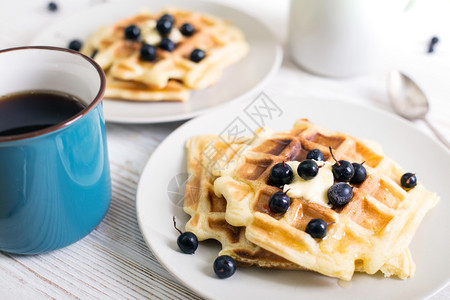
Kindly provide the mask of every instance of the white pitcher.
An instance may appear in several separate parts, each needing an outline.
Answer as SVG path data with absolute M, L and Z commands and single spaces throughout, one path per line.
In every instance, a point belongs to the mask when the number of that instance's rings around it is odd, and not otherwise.
M 289 42 L 289 50 L 294 61 L 299 65 L 310 72 L 325 76 L 342 77 L 361 75 L 373 71 L 382 66 L 386 59 L 386 53 L 393 44 L 394 35 L 397 28 L 396 24 L 407 1 L 401 0 L 291 0 L 290 11 Z

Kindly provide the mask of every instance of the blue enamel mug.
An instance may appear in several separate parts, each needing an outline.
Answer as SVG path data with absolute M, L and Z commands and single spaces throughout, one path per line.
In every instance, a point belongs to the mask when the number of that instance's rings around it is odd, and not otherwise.
M 106 83 L 104 74 L 100 66 L 91 59 L 79 53 L 66 49 L 50 47 L 22 47 L 0 50 L 0 96 L 22 91 L 37 90 L 51 90 L 69 94 L 81 99 L 86 107 L 78 113 L 61 123 L 39 130 L 21 134 L 0 136 L 0 250 L 20 254 L 37 254 L 61 248 L 76 242 L 88 234 L 101 222 L 109 207 L 111 196 L 111 185 L 102 102 Z

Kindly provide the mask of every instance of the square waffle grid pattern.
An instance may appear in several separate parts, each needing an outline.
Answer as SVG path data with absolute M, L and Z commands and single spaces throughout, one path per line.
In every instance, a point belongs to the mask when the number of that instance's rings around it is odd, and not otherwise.
M 156 14 L 144 11 L 132 17 L 120 21 L 112 25 L 100 29 L 90 37 L 81 50 L 85 54 L 90 56 L 95 53 L 94 58 L 104 70 L 107 76 L 107 84 L 106 97 L 136 100 L 159 101 L 165 100 L 186 101 L 189 97 L 191 89 L 202 89 L 212 85 L 220 78 L 224 69 L 237 61 L 247 54 L 248 46 L 241 31 L 223 20 L 207 14 L 170 8 Z M 170 52 L 157 47 L 157 59 L 153 62 L 140 59 L 140 54 L 141 41 L 132 41 L 124 38 L 124 29 L 130 25 L 135 25 L 141 28 L 141 36 L 145 43 L 156 45 L 162 40 L 155 28 L 158 18 L 166 12 L 174 17 L 174 27 L 168 37 L 176 43 L 175 51 Z M 189 57 L 194 48 L 204 50 L 207 56 L 199 62 L 192 62 Z M 195 33 L 191 36 L 183 36 L 178 29 L 185 23 L 190 23 L 195 27 Z
M 245 236 L 245 227 L 236 227 L 229 224 L 225 221 L 226 200 L 222 197 L 215 196 L 213 182 L 217 177 L 213 174 L 214 170 L 219 170 L 227 167 L 237 159 L 236 154 L 240 152 L 245 145 L 236 143 L 232 144 L 226 143 L 216 135 L 192 137 L 187 144 L 187 155 L 189 179 L 187 183 L 184 204 L 184 210 L 192 217 L 186 225 L 186 231 L 194 232 L 199 240 L 215 239 L 221 243 L 223 249 L 218 255 L 228 255 L 234 258 L 240 266 L 246 266 L 255 265 L 261 267 L 283 269 L 302 269 L 301 267 L 288 261 L 281 257 L 259 247 L 247 240 Z M 213 153 L 207 149 L 214 149 Z
M 357 267 L 372 275 L 380 269 L 387 275 L 395 274 L 402 278 L 413 276 L 415 267 L 412 262 L 407 248 L 417 227 L 427 211 L 437 203 L 438 197 L 420 185 L 406 192 L 400 185 L 399 180 L 403 172 L 396 163 L 375 151 L 362 141 L 341 133 L 329 131 L 304 120 L 298 120 L 291 132 L 276 133 L 252 146 L 243 153 L 236 167 L 216 180 L 214 186 L 217 195 L 222 195 L 227 199 L 226 221 L 235 226 L 246 226 L 246 237 L 253 243 L 303 267 L 329 276 L 350 280 Z M 285 215 L 272 214 L 267 206 L 270 195 L 281 190 L 268 184 L 269 173 L 272 166 L 283 161 L 304 160 L 308 151 L 314 149 L 320 149 L 328 161 L 332 160 L 329 150 L 330 145 L 337 159 L 345 159 L 352 162 L 364 162 L 369 175 L 364 182 L 354 186 L 352 199 L 345 207 L 332 209 L 300 198 L 291 198 L 291 206 Z M 327 222 L 334 222 L 329 228 L 326 238 L 317 241 L 304 231 L 307 223 L 314 218 L 321 218 Z M 386 262 L 402 266 L 398 268 L 382 267 Z

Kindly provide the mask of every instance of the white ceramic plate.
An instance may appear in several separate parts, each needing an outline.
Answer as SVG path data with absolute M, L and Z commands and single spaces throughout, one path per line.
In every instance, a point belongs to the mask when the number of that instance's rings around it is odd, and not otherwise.
M 168 102 L 148 103 L 105 99 L 104 106 L 105 120 L 126 123 L 151 123 L 164 122 L 187 119 L 226 103 L 236 101 L 258 91 L 263 84 L 278 70 L 282 59 L 282 49 L 265 25 L 253 17 L 235 9 L 220 4 L 204 2 L 199 0 L 184 1 L 180 0 L 133 0 L 99 5 L 67 18 L 42 31 L 30 44 L 37 45 L 49 45 L 63 47 L 67 47 L 69 41 L 75 38 L 85 40 L 99 27 L 113 23 L 122 18 L 135 14 L 142 8 L 146 7 L 154 11 L 158 11 L 162 8 L 172 6 L 209 13 L 229 20 L 243 31 L 250 46 L 250 50 L 247 56 L 238 63 L 227 68 L 222 77 L 216 85 L 201 91 L 193 91 L 190 99 L 185 103 Z
M 286 99 L 277 102 L 277 108 L 266 97 L 265 104 L 272 104 L 270 117 L 261 97 L 253 102 L 226 107 L 188 122 L 176 130 L 158 147 L 149 160 L 142 174 L 137 191 L 137 215 L 142 233 L 150 248 L 162 265 L 184 284 L 204 297 L 218 299 L 334 299 L 421 299 L 438 291 L 449 281 L 450 259 L 450 241 L 448 237 L 448 223 L 450 208 L 450 188 L 449 179 L 450 153 L 434 140 L 396 116 L 377 110 L 364 108 L 350 103 L 317 99 Z M 415 277 L 404 281 L 396 279 L 386 279 L 380 275 L 372 276 L 357 273 L 349 284 L 342 284 L 338 280 L 310 272 L 269 270 L 254 268 L 239 268 L 233 277 L 223 280 L 218 279 L 213 273 L 212 264 L 220 248 L 216 242 L 202 242 L 194 255 L 182 254 L 177 247 L 176 241 L 178 234 L 172 226 L 172 216 L 176 216 L 181 229 L 189 218 L 182 210 L 183 183 L 186 177 L 185 141 L 191 136 L 199 134 L 216 133 L 237 129 L 242 132 L 254 129 L 258 126 L 250 116 L 256 117 L 255 106 L 263 116 L 259 122 L 279 130 L 290 129 L 297 118 L 305 117 L 314 122 L 328 128 L 345 132 L 358 137 L 378 141 L 383 147 L 385 154 L 396 160 L 407 170 L 416 172 L 419 180 L 429 189 L 438 193 L 442 200 L 426 216 L 416 234 L 410 247 L 417 269 Z

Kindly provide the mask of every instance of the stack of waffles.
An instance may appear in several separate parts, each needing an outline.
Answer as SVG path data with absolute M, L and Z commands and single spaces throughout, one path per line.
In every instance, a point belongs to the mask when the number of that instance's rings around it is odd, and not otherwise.
M 380 271 L 387 277 L 394 275 L 403 279 L 414 276 L 415 268 L 408 246 L 417 228 L 424 216 L 437 202 L 439 198 L 420 184 L 411 189 L 404 189 L 399 182 L 404 172 L 398 164 L 382 154 L 380 147 L 345 134 L 324 129 L 302 118 L 296 122 L 292 130 L 285 132 L 273 132 L 265 128 L 259 129 L 254 140 L 247 143 L 235 143 L 222 136 L 208 135 L 192 137 L 187 144 L 187 167 L 190 177 L 186 189 L 184 209 L 191 217 L 185 229 L 195 233 L 199 240 L 216 239 L 223 245 L 220 255 L 230 255 L 241 265 L 254 265 L 268 268 L 308 270 L 345 280 L 350 280 L 355 271 L 373 274 Z M 319 149 L 324 155 L 325 161 L 334 162 L 329 147 L 333 149 L 334 157 L 352 162 L 365 162 L 367 177 L 361 184 L 353 185 L 353 196 L 348 204 L 342 207 L 335 207 L 311 201 L 307 198 L 290 195 L 291 205 L 285 214 L 271 214 L 268 204 L 270 197 L 281 188 L 269 185 L 269 173 L 273 165 L 282 162 L 303 161 L 310 150 Z M 306 225 L 313 218 L 320 218 L 329 224 L 327 235 L 321 239 L 312 238 L 305 230 Z M 205 152 L 212 147 L 215 151 Z
M 242 32 L 228 22 L 213 16 L 202 13 L 170 8 L 155 14 L 145 11 L 106 27 L 101 28 L 84 43 L 81 52 L 92 57 L 103 69 L 107 77 L 107 87 L 105 97 L 129 100 L 154 101 L 185 101 L 189 99 L 191 89 L 203 89 L 216 83 L 221 76 L 224 69 L 244 57 L 248 51 L 248 46 Z M 173 17 L 173 27 L 167 36 L 160 35 L 156 28 L 157 21 L 163 14 L 168 14 Z M 155 61 L 148 61 L 141 59 L 140 54 L 142 42 L 157 47 L 157 57 Z M 130 40 L 125 38 L 124 29 L 132 25 L 137 26 L 140 30 L 140 39 Z M 170 39 L 175 45 L 175 49 L 171 52 L 158 47 L 163 37 Z M 194 49 L 201 49 L 206 55 L 204 59 L 198 62 L 190 61 L 190 55 Z M 185 23 L 192 24 L 195 33 L 189 36 L 182 35 L 179 29 Z

